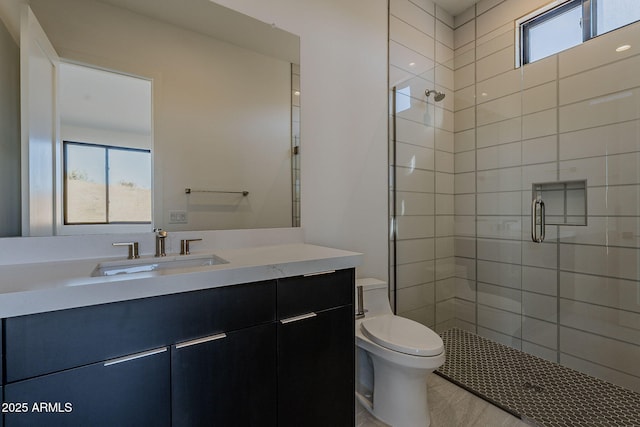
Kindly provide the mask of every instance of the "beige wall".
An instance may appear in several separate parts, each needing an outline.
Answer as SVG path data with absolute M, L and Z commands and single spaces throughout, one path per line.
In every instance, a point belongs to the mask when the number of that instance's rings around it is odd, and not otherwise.
M 0 205 L 0 237 L 19 236 L 21 231 L 20 172 L 20 125 L 19 114 L 20 110 L 19 95 L 19 49 L 16 43 L 7 30 L 4 24 L 0 20 L 0 93 L 3 93 L 0 97 L 0 194 L 2 194 L 2 201 Z
M 290 141 L 290 64 L 189 31 L 94 1 L 63 0 L 54 2 L 33 0 L 32 8 L 61 57 L 153 79 L 154 135 L 154 225 L 173 231 L 188 230 L 271 227 L 291 226 Z M 203 194 L 185 195 L 184 190 L 188 188 L 210 190 L 248 190 L 250 196 Z M 188 212 L 189 224 L 169 224 L 169 211 Z

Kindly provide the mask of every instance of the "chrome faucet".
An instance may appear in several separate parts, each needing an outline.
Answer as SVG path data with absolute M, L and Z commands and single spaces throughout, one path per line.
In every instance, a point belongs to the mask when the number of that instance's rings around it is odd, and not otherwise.
M 156 232 L 156 248 L 155 257 L 162 257 L 166 256 L 166 248 L 165 241 L 168 234 L 167 232 L 161 229 L 154 229 L 154 232 Z
M 201 237 L 196 239 L 182 239 L 181 242 L 181 248 L 180 255 L 189 255 L 190 253 L 190 244 L 191 242 L 202 241 Z
M 136 259 L 140 257 L 139 254 L 139 243 L 137 242 L 118 242 L 111 245 L 116 246 L 127 246 L 128 248 L 128 255 L 127 259 Z

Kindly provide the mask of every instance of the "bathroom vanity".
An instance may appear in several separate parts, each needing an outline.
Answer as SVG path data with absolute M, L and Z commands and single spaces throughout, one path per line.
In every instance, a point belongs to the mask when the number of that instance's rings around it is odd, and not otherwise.
M 218 252 L 228 263 L 219 265 L 90 279 L 85 285 L 62 286 L 62 279 L 49 288 L 39 283 L 32 292 L 36 303 L 38 292 L 48 294 L 49 304 L 24 305 L 22 314 L 3 316 L 2 325 L 2 372 L 3 420 L 5 426 L 60 425 L 149 425 L 158 426 L 235 425 L 285 426 L 314 425 L 354 425 L 354 269 L 360 254 L 301 244 Z M 114 296 L 105 286 L 138 288 L 139 297 L 108 301 Z M 0 294 L 0 309 L 4 298 L 10 298 L 16 292 Z M 68 307 L 72 300 L 89 302 Z M 62 309 L 50 309 L 57 303 Z

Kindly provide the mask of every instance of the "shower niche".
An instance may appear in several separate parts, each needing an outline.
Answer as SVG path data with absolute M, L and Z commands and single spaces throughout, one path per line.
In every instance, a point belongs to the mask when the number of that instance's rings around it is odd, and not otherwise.
M 543 220 L 546 225 L 560 225 L 583 226 L 587 225 L 587 180 L 580 180 L 576 181 L 560 181 L 544 183 L 532 183 L 532 211 L 537 218 L 536 222 L 540 222 L 540 217 L 544 216 Z

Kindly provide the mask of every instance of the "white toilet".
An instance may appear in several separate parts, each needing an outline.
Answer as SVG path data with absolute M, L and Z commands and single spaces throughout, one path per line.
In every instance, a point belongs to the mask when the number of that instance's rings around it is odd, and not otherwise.
M 421 427 L 430 425 L 430 418 L 427 401 L 427 375 L 445 363 L 444 345 L 441 338 L 429 328 L 412 320 L 393 315 L 389 302 L 386 283 L 375 279 L 358 279 L 355 287 L 362 286 L 365 314 L 364 318 L 356 319 L 357 368 L 356 394 L 361 404 L 378 419 L 394 427 Z

